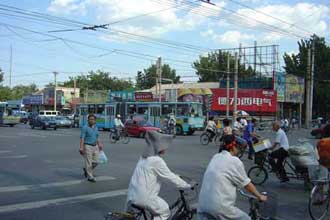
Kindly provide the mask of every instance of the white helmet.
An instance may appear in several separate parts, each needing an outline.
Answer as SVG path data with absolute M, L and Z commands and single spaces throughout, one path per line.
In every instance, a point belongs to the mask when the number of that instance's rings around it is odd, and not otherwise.
M 117 118 L 121 118 L 121 115 L 119 114 L 117 114 Z

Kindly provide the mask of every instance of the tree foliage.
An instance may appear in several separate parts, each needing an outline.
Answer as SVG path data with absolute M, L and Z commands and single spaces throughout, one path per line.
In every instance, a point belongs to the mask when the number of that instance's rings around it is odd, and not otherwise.
M 196 73 L 199 77 L 199 82 L 218 82 L 225 74 L 227 70 L 227 62 L 228 52 L 220 51 L 218 52 L 212 52 L 207 54 L 207 56 L 200 56 L 198 61 L 197 59 L 193 64 L 193 66 L 196 70 Z M 243 65 L 239 64 L 238 69 L 240 76 L 240 78 L 248 78 L 252 77 L 256 75 L 256 73 L 250 66 L 247 68 Z M 234 72 L 235 60 L 233 56 L 229 54 L 230 60 L 230 72 Z
M 330 87 L 329 83 L 330 77 L 330 46 L 326 45 L 325 39 L 314 35 L 315 54 L 314 69 L 314 82 L 313 105 L 313 109 L 314 117 L 322 115 L 322 116 L 326 116 L 330 109 Z M 312 44 L 312 40 L 302 40 L 298 42 L 298 46 L 299 52 L 296 54 L 284 54 L 285 67 L 284 67 L 287 73 L 308 78 L 307 73 L 308 48 L 311 48 Z
M 144 72 L 139 71 L 137 72 L 136 83 L 136 88 L 139 89 L 148 89 L 156 85 L 157 71 L 157 66 L 154 64 L 153 64 L 147 68 L 142 71 Z M 165 78 L 173 80 L 173 83 L 177 83 L 180 82 L 180 76 L 176 76 L 176 70 L 171 68 L 168 64 L 164 64 L 163 66 L 162 64 L 162 78 L 166 79 Z M 162 84 L 169 84 L 172 82 L 168 81 L 164 81 L 166 80 L 162 81 Z
M 130 80 L 123 80 L 116 77 L 111 77 L 111 73 L 102 71 L 100 70 L 95 71 L 97 72 L 91 71 L 87 74 L 89 75 L 82 75 L 74 77 L 69 77 L 69 80 L 59 85 L 59 86 L 70 87 L 74 87 L 74 79 L 76 79 L 76 85 L 81 91 L 83 94 L 87 89 L 90 90 L 113 90 L 111 91 L 128 90 L 133 89 L 133 82 Z
M 35 84 L 31 84 L 29 85 L 18 85 L 12 88 L 10 88 L 6 86 L 0 86 L 0 100 L 17 100 L 22 98 L 23 96 L 31 94 L 37 92 L 38 90 L 37 86 Z

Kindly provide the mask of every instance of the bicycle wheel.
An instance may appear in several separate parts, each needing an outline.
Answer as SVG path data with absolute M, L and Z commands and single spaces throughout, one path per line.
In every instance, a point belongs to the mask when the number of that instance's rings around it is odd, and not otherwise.
M 223 137 L 219 134 L 216 134 L 215 138 L 214 136 L 214 143 L 217 144 L 215 145 L 219 147 L 221 143 L 221 137 Z
M 116 143 L 117 142 L 115 133 L 111 132 L 110 133 L 109 138 L 111 143 Z
M 318 184 L 313 187 L 313 188 L 310 195 L 309 202 L 309 213 L 312 219 L 315 220 L 320 220 L 325 219 L 326 216 L 329 209 L 330 200 L 329 191 L 328 189 L 324 189 L 329 187 L 329 185 L 325 184 Z
M 124 133 L 121 138 L 122 139 L 122 143 L 124 144 L 128 144 L 130 140 L 130 138 L 127 133 Z
M 208 145 L 210 140 L 209 139 L 209 135 L 208 134 L 204 132 L 205 133 L 202 133 L 200 137 L 200 141 L 202 145 Z
M 254 166 L 250 168 L 248 172 L 248 176 L 251 180 L 253 184 L 258 185 L 260 185 L 264 183 L 268 178 L 268 174 L 267 170 L 263 167 L 259 166 Z

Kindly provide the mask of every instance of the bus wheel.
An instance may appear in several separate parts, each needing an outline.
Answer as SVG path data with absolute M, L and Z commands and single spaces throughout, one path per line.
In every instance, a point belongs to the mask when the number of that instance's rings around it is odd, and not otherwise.
M 181 125 L 176 125 L 176 134 L 179 135 L 183 135 L 183 130 Z
M 189 128 L 188 135 L 193 135 L 195 131 L 194 129 Z

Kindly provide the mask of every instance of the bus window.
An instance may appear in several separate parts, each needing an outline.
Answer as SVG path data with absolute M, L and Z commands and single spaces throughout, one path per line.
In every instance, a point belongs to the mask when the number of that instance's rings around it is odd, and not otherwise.
M 95 114 L 95 105 L 88 105 L 88 114 Z
M 190 114 L 193 116 L 200 117 L 202 116 L 202 105 L 195 103 L 196 104 L 191 104 Z
M 129 104 L 128 106 L 128 110 L 127 111 L 129 115 L 137 114 L 136 113 L 136 105 L 134 104 Z
M 189 110 L 189 105 L 187 104 L 177 104 L 177 116 L 188 116 L 189 114 L 189 112 L 190 108 Z
M 175 104 L 162 104 L 162 115 L 169 115 L 171 113 L 175 113 Z
M 138 112 L 136 113 L 141 114 L 148 114 L 148 106 L 147 105 L 145 106 L 138 106 Z
M 88 108 L 86 107 L 81 107 L 80 109 L 81 113 L 80 111 L 81 115 L 87 115 L 88 113 Z
M 52 112 L 47 111 L 46 114 L 47 115 L 52 115 Z
M 103 105 L 97 105 L 96 113 L 99 114 L 104 114 L 105 106 Z

